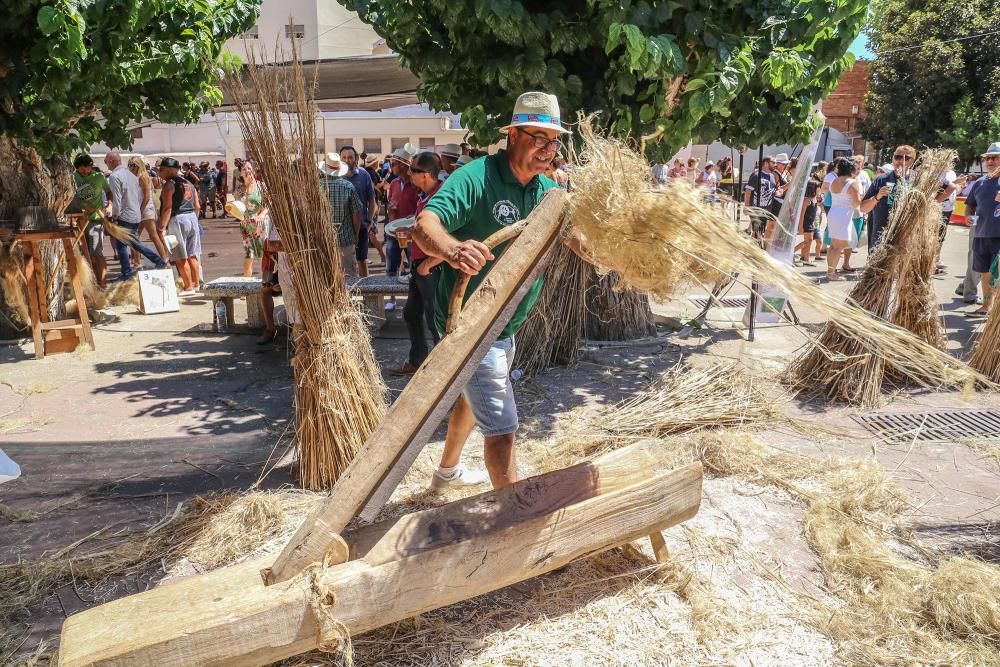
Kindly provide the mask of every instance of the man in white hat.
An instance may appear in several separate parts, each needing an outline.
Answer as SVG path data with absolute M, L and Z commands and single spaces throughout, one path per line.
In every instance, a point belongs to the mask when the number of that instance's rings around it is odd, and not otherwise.
M 415 215 L 418 203 L 419 189 L 411 182 L 410 165 L 416 151 L 409 143 L 403 147 L 395 150 L 390 158 L 390 171 L 395 178 L 389 183 L 387 192 L 388 206 L 388 217 L 390 222 Z M 397 239 L 386 234 L 385 245 L 387 259 L 386 276 L 399 277 L 402 268 L 403 254 Z M 392 300 L 386 304 L 386 310 L 394 310 L 396 301 Z
M 348 171 L 347 165 L 342 162 L 340 156 L 335 153 L 327 153 L 324 159 L 318 163 L 321 189 L 326 196 L 330 206 L 333 224 L 337 230 L 342 269 L 347 276 L 358 276 L 356 257 L 357 238 L 363 233 L 363 220 L 362 216 L 363 204 L 354 186 L 344 178 Z
M 439 153 L 442 164 L 442 170 L 438 176 L 440 180 L 444 181 L 457 167 L 457 159 L 462 156 L 462 149 L 459 144 L 449 143 L 442 148 Z
M 556 183 L 542 175 L 562 146 L 561 137 L 568 132 L 562 125 L 556 97 L 542 92 L 528 92 L 518 97 L 510 123 L 500 131 L 507 133 L 507 149 L 476 160 L 454 172 L 420 212 L 412 236 L 428 256 L 444 261 L 435 295 L 435 324 L 439 333 L 444 333 L 450 296 L 460 271 L 472 276 L 465 298 L 474 292 L 508 244 L 491 251 L 482 241 L 497 231 L 526 217 Z M 541 278 L 531 288 L 500 335 L 474 373 L 452 411 L 442 459 L 432 481 L 432 489 L 442 489 L 452 484 L 473 482 L 459 464 L 461 451 L 474 426 L 478 425 L 485 438 L 485 464 L 494 488 L 500 488 L 518 480 L 514 446 L 518 419 L 510 375 L 515 349 L 514 336 L 539 296 Z
M 991 266 L 1000 251 L 1000 142 L 993 142 L 981 156 L 988 176 L 978 179 L 966 200 L 966 215 L 973 232 L 973 242 L 971 262 L 973 271 L 980 275 L 983 294 L 981 307 L 969 313 L 968 316 L 985 317 L 988 313 L 991 301 Z

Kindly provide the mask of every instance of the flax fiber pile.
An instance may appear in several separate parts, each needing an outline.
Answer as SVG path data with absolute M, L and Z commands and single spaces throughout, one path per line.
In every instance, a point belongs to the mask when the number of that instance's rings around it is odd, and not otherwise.
M 892 322 L 893 310 L 867 312 L 853 303 L 844 303 L 816 289 L 813 282 L 771 257 L 712 206 L 704 202 L 704 195 L 681 181 L 659 191 L 647 191 L 644 180 L 648 168 L 644 159 L 621 143 L 595 134 L 587 121 L 581 123 L 583 145 L 573 177 L 571 229 L 586 237 L 586 253 L 604 271 L 619 273 L 619 283 L 667 300 L 689 285 L 700 284 L 708 291 L 724 274 L 740 274 L 774 286 L 823 313 L 838 333 L 836 341 L 851 340 L 849 353 L 818 341 L 815 352 L 828 360 L 862 365 L 885 364 L 902 380 L 925 387 L 964 386 L 974 381 L 987 382 L 984 377 L 938 348 L 938 339 L 925 329 L 919 337 Z M 869 393 L 827 391 L 829 397 L 854 402 L 872 401 Z M 928 318 L 906 315 L 907 323 L 917 318 L 929 329 Z
M 670 415 L 687 413 L 701 400 L 714 405 L 726 396 L 740 403 L 761 405 L 757 418 L 777 410 L 750 383 L 737 390 L 706 375 L 700 380 L 665 391 L 655 386 L 631 400 L 595 411 L 573 424 L 558 438 L 554 447 L 556 456 L 589 457 L 648 437 L 661 438 L 661 457 L 671 467 L 697 459 L 716 476 L 741 478 L 759 485 L 777 487 L 805 505 L 804 526 L 808 544 L 818 557 L 828 592 L 844 603 L 834 605 L 811 596 L 800 595 L 798 612 L 820 631 L 838 642 L 839 657 L 848 664 L 881 665 L 923 664 L 932 665 L 1000 665 L 1000 567 L 958 555 L 935 560 L 912 539 L 905 517 L 911 506 L 907 495 L 875 461 L 851 458 L 822 458 L 775 450 L 744 431 L 700 431 L 692 435 L 662 438 L 663 434 L 684 432 L 683 421 L 672 422 Z M 910 556 L 892 544 L 905 544 Z M 664 375 L 664 386 L 676 371 Z M 691 429 L 700 427 L 693 419 Z
M 249 62 L 245 77 L 227 77 L 223 84 L 237 102 L 236 109 L 248 149 L 263 175 L 264 197 L 272 224 L 276 225 L 291 265 L 298 318 L 293 330 L 294 348 L 295 410 L 299 481 L 307 489 L 330 489 L 386 412 L 386 392 L 359 307 L 351 299 L 341 271 L 337 233 L 327 199 L 320 189 L 315 132 L 316 105 L 307 93 L 306 75 L 293 43 L 293 66 L 286 80 L 273 69 Z
M 941 218 L 940 207 L 935 200 L 943 173 L 951 167 L 955 157 L 951 151 L 927 151 L 922 157 L 912 184 L 898 181 L 893 196 L 898 197 L 882 240 L 870 259 L 862 276 L 848 297 L 848 301 L 873 314 L 911 332 L 924 343 L 939 350 L 944 350 L 945 338 L 938 315 L 937 302 L 931 282 L 939 247 L 938 232 Z M 927 385 L 935 384 L 936 374 L 924 374 L 912 367 L 906 369 L 896 366 L 891 358 L 878 354 L 866 354 L 866 342 L 832 321 L 822 333 L 818 343 L 789 366 L 790 382 L 799 389 L 866 407 L 873 407 L 881 402 L 883 384 L 887 379 L 908 380 Z

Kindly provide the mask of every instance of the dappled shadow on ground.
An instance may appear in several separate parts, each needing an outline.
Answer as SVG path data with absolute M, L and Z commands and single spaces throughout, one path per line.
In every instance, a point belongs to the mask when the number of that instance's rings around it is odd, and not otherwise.
M 253 337 L 236 335 L 208 335 L 195 337 L 189 334 L 179 334 L 164 341 L 147 345 L 126 359 L 95 363 L 94 371 L 111 379 L 92 390 L 94 394 L 124 396 L 125 402 L 133 406 L 130 416 L 168 418 L 186 416 L 195 422 L 184 427 L 192 434 L 244 433 L 258 430 L 270 423 L 288 418 L 291 414 L 292 374 L 287 354 L 274 345 L 257 346 Z
M 940 556 L 965 556 L 979 559 L 1000 565 L 1000 538 L 997 522 L 986 520 L 977 522 L 935 523 L 930 524 L 918 523 L 911 525 L 912 529 Z
M 78 543 L 65 554 L 67 558 L 111 549 L 134 536 L 142 539 L 147 530 L 191 505 L 196 497 L 217 492 L 276 488 L 292 482 L 287 468 L 272 469 L 281 451 L 274 451 L 275 438 L 266 433 L 217 436 L 189 436 L 113 442 L 4 442 L 4 450 L 21 465 L 23 477 L 3 485 L 2 504 L 23 520 L 0 519 L 0 563 L 9 564 L 32 560 Z M 42 641 L 57 637 L 64 617 L 100 603 L 155 586 L 171 563 L 153 569 L 129 568 L 93 586 L 82 581 L 58 586 L 39 606 L 32 608 L 30 622 L 16 631 L 27 633 L 22 648 L 29 652 Z M 257 484 L 265 470 L 270 472 Z

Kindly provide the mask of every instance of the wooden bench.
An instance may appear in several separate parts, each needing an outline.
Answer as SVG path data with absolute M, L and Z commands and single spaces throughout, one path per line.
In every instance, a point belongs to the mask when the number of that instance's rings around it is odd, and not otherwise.
M 213 317 L 215 323 L 214 313 L 215 303 L 221 300 L 225 304 L 227 328 L 235 325 L 234 316 L 234 299 L 246 297 L 248 320 L 248 326 L 252 328 L 262 328 L 263 322 L 259 299 L 261 284 L 261 277 L 220 277 L 206 284 L 202 291 L 203 295 L 212 299 Z
M 364 312 L 377 335 L 386 324 L 386 318 L 384 308 L 386 297 L 405 297 L 408 293 L 409 287 L 408 283 L 400 283 L 396 277 L 384 276 L 368 276 L 366 277 L 347 277 L 347 285 L 353 296 L 358 296 L 362 298 Z

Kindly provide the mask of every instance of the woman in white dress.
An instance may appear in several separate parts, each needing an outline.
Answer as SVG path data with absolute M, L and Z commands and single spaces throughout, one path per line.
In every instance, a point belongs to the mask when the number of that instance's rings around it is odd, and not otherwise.
M 858 234 L 853 221 L 855 211 L 860 205 L 863 194 L 857 180 L 853 178 L 854 164 L 847 159 L 841 158 L 836 161 L 836 177 L 830 185 L 831 206 L 828 213 L 828 225 L 831 241 L 831 245 L 827 257 L 827 272 L 829 281 L 840 281 L 844 279 L 837 275 L 837 266 L 841 255 L 845 249 L 857 247 Z

